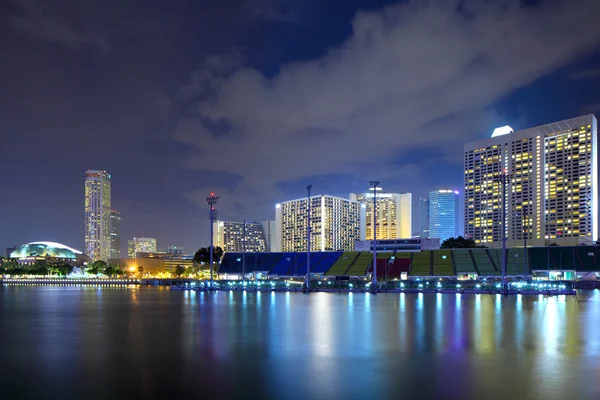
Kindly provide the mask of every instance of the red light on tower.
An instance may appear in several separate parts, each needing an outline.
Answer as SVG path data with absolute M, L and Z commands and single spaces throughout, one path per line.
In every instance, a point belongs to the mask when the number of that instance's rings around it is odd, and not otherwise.
M 211 191 L 210 196 L 214 196 L 214 192 L 212 192 Z

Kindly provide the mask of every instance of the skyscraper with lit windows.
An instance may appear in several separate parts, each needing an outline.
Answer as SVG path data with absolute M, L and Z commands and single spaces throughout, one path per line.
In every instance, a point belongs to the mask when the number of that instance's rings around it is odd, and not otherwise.
M 377 187 L 376 210 L 376 217 L 377 239 L 387 239 L 412 238 L 412 193 L 406 193 L 402 194 L 385 192 L 379 187 Z M 365 227 L 365 240 L 373 240 L 373 188 L 370 188 L 366 193 L 350 193 L 350 200 L 358 202 L 365 205 L 365 214 L 366 218 Z
M 120 236 L 121 214 L 115 210 L 111 210 L 110 219 L 110 234 L 111 238 L 110 253 L 110 259 L 114 259 L 113 260 L 121 258 L 121 241 Z
M 429 237 L 434 238 L 439 238 L 441 243 L 448 238 L 457 237 L 459 234 L 459 192 L 451 190 L 438 190 L 429 192 L 428 207 Z
M 93 260 L 107 260 L 110 258 L 111 241 L 111 232 L 110 228 L 111 224 L 111 176 L 106 171 L 98 170 L 87 170 L 85 178 L 85 253 Z
M 356 201 L 328 195 L 315 195 L 310 197 L 311 211 L 310 223 L 311 241 L 311 251 L 353 251 L 356 240 L 364 240 L 365 224 L 365 206 Z M 275 247 L 278 251 L 291 252 L 302 252 L 307 251 L 307 232 L 308 226 L 307 222 L 308 198 L 301 198 L 280 203 L 276 205 L 276 239 L 280 245 Z
M 265 236 L 262 223 L 251 221 L 228 221 L 218 220 L 213 223 L 213 238 L 214 245 L 222 248 L 224 252 L 263 252 L 267 251 Z
M 464 149 L 465 219 L 465 234 L 480 244 L 500 246 L 502 235 L 502 222 L 506 227 L 507 246 L 522 246 L 526 236 L 528 245 L 541 246 L 552 244 L 565 245 L 591 244 L 598 240 L 598 158 L 597 121 L 594 115 L 591 114 L 515 132 L 509 127 L 496 128 L 491 138 L 466 144 Z M 506 174 L 508 179 L 503 202 L 502 185 L 498 178 Z M 501 219 L 503 206 L 505 210 L 505 222 Z

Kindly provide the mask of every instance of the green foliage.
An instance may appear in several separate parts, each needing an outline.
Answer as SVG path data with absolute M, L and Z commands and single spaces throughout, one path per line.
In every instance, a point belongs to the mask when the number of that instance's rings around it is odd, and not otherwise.
M 175 267 L 175 271 L 174 271 L 176 276 L 179 277 L 180 277 L 184 274 L 186 270 L 185 266 L 181 265 L 179 265 Z
M 486 246 L 477 246 L 474 240 L 469 238 L 468 239 L 461 236 L 454 238 L 449 238 L 445 240 L 441 243 L 441 248 L 444 249 L 470 248 L 483 248 Z
M 107 267 L 107 263 L 105 261 L 99 260 L 93 262 L 87 266 L 86 271 L 86 272 L 90 274 L 97 275 L 105 272 Z

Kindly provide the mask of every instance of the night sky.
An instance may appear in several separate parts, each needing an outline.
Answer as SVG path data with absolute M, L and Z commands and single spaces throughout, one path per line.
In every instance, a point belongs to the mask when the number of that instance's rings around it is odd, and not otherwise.
M 113 207 L 122 213 L 122 243 L 134 236 L 156 237 L 160 248 L 175 243 L 190 251 L 208 243 L 207 194 L 213 190 L 222 197 L 217 206 L 223 219 L 274 219 L 274 203 L 305 196 L 305 185 L 313 184 L 313 192 L 343 196 L 366 190 L 370 179 L 378 179 L 385 191 L 413 192 L 413 230 L 417 230 L 417 199 L 433 189 L 462 187 L 462 151 L 464 142 L 489 137 L 496 126 L 509 124 L 516 130 L 592 112 L 600 114 L 600 0 L 513 1 L 451 0 L 400 2 L 345 0 L 176 0 L 166 1 L 14 0 L 0 2 L 0 183 L 0 248 L 40 240 L 52 240 L 82 249 L 84 230 L 84 176 L 86 169 L 103 169 L 112 174 Z

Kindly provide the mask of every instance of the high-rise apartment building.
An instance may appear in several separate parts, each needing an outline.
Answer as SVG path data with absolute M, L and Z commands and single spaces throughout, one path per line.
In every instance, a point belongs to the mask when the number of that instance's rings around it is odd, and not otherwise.
M 419 198 L 419 238 L 430 238 L 429 221 L 429 198 Z
M 221 221 L 219 220 L 214 222 L 213 229 L 213 240 L 214 246 L 218 246 L 222 248 L 224 252 L 255 252 L 266 252 L 265 234 L 263 229 L 263 225 L 259 222 L 249 221 Z
M 110 228 L 111 202 L 111 176 L 106 171 L 94 170 L 87 170 L 85 178 L 85 254 L 93 260 L 108 260 L 110 256 L 111 241 Z
M 120 234 L 121 214 L 115 210 L 111 210 L 110 219 L 110 234 L 111 238 L 110 249 L 110 259 L 117 259 L 121 258 L 121 243 Z
M 377 239 L 387 239 L 412 238 L 412 197 L 411 193 L 400 194 L 396 193 L 386 193 L 379 187 L 377 188 L 376 209 L 376 217 Z M 365 229 L 365 236 L 366 240 L 373 240 L 373 188 L 370 188 L 366 193 L 350 194 L 350 200 L 358 202 L 365 205 L 366 224 Z
M 457 237 L 459 234 L 459 192 L 451 190 L 438 190 L 429 192 L 428 206 L 429 230 L 429 237 L 434 238 L 439 238 L 441 243 L 448 238 Z
M 528 245 L 541 246 L 552 244 L 565 245 L 592 244 L 598 237 L 598 159 L 597 120 L 593 114 L 573 118 L 515 132 L 509 127 L 497 128 L 491 138 L 466 144 L 464 149 L 465 219 L 465 234 L 479 243 L 499 247 L 501 240 L 502 223 L 506 226 L 507 246 L 522 246 L 523 237 L 527 237 Z M 498 176 L 507 176 L 505 197 Z M 505 221 L 501 217 L 503 206 L 506 213 Z
M 266 220 L 262 221 L 262 225 L 265 238 L 266 251 L 271 252 L 281 251 L 277 249 L 276 231 L 276 224 L 274 220 Z
M 141 238 L 135 238 L 132 240 L 128 240 L 128 258 L 135 258 L 137 253 L 157 253 L 157 240 L 154 238 L 149 238 L 143 237 Z
M 315 195 L 310 197 L 311 233 L 310 244 L 311 251 L 353 251 L 356 240 L 364 240 L 365 224 L 365 206 L 355 201 L 327 195 Z M 298 252 L 307 251 L 308 247 L 307 239 L 308 219 L 308 198 L 299 199 L 283 202 L 276 205 L 276 236 L 279 243 L 278 250 L 286 252 Z

